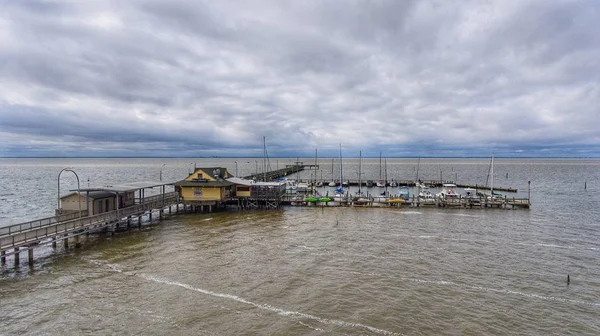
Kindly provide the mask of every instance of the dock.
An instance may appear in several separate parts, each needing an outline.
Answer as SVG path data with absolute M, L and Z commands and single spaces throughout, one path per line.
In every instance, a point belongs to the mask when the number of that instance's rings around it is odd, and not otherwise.
M 471 188 L 479 190 L 488 190 L 492 189 L 488 186 L 464 184 L 458 184 L 451 180 L 422 180 L 422 183 L 433 188 L 441 188 L 445 184 L 454 184 L 460 188 Z M 413 180 L 393 180 L 386 181 L 387 188 L 394 187 L 391 183 L 396 183 L 396 187 L 399 186 L 415 187 L 417 183 Z M 344 186 L 353 186 L 358 187 L 360 183 L 362 187 L 366 187 L 366 180 L 344 180 Z M 514 188 L 504 187 L 498 187 L 494 186 L 494 191 L 498 191 L 516 193 L 518 190 Z M 319 182 L 326 187 L 332 180 L 318 179 L 313 181 L 302 179 L 301 182 L 311 183 L 314 182 Z M 336 186 L 339 186 L 339 180 L 335 180 Z M 375 182 L 378 180 L 373 180 L 371 181 Z M 377 188 L 374 185 L 373 188 Z
M 292 164 L 289 164 L 284 168 L 279 169 L 266 172 L 253 174 L 243 177 L 244 179 L 262 181 L 266 182 L 273 181 L 277 179 L 286 177 L 286 176 L 303 171 L 307 169 L 311 170 L 313 169 L 318 170 L 320 165 L 314 164 L 305 164 L 299 161 Z

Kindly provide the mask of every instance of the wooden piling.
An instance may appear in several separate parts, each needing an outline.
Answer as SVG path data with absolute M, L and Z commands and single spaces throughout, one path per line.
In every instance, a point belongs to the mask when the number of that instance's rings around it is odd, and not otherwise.
M 64 238 L 63 240 L 63 244 L 65 249 L 68 249 L 68 238 Z
M 18 266 L 20 262 L 19 259 L 19 249 L 20 248 L 16 247 L 14 249 L 14 265 L 17 266 Z
M 34 256 L 33 249 L 31 246 L 28 250 L 28 262 L 29 266 L 33 266 L 34 262 Z
M 52 248 L 55 249 L 56 249 L 57 245 L 55 236 L 53 239 L 52 237 Z
M 0 254 L 0 262 L 3 266 L 6 262 L 6 253 L 5 251 L 1 251 Z
M 74 237 L 75 243 L 75 248 L 80 248 L 81 246 L 80 240 L 80 236 L 78 235 Z

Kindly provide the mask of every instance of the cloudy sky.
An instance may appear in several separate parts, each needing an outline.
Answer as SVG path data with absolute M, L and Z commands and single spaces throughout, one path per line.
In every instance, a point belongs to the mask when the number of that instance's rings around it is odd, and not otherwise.
M 489 156 L 492 151 L 501 156 L 600 156 L 600 0 L 492 0 L 458 1 L 433 0 L 261 1 L 132 0 L 124 1 L 0 1 L 0 156 L 261 156 L 265 135 L 270 156 L 312 156 L 316 147 L 323 156 L 338 154 L 340 142 L 347 156 L 378 156 L 381 150 L 386 156 Z

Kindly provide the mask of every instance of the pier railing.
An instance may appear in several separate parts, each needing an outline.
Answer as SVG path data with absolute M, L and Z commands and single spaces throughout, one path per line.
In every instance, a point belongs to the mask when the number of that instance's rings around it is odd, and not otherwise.
M 91 216 L 79 217 L 62 221 L 48 221 L 48 218 L 28 222 L 4 227 L 0 228 L 0 248 L 2 250 L 39 242 L 45 239 L 75 232 L 93 229 L 98 229 L 132 215 L 139 215 L 149 210 L 160 208 L 178 201 L 179 195 L 175 192 L 148 197 L 144 203 L 125 208 L 99 214 Z M 55 216 L 60 218 L 61 220 L 63 216 Z

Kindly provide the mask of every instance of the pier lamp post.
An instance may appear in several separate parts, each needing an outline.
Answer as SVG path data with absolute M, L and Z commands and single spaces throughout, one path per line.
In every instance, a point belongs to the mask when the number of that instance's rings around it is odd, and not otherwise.
M 234 161 L 235 165 L 235 172 L 236 172 L 235 174 L 237 178 L 238 176 L 238 162 L 236 161 Z
M 79 217 L 81 217 L 81 202 L 80 185 L 80 181 L 78 176 L 76 172 L 71 168 L 67 167 L 68 168 L 64 168 L 59 172 L 57 180 L 57 207 L 56 214 L 59 215 L 61 214 L 60 199 L 60 177 L 62 173 L 62 172 L 67 171 L 72 172 L 75 176 L 77 180 L 77 189 L 79 204 Z
M 531 181 L 528 181 L 528 202 L 531 203 L 530 190 Z
M 255 160 L 255 174 L 258 175 L 258 162 L 259 161 Z
M 159 180 L 162 181 L 162 171 L 163 167 L 167 164 L 162 164 L 161 168 L 160 169 L 159 176 Z

